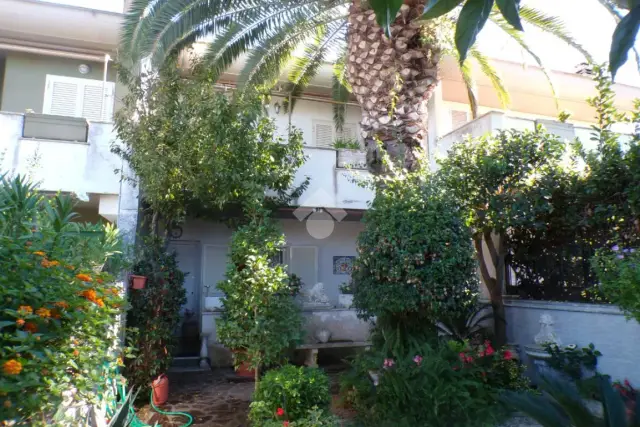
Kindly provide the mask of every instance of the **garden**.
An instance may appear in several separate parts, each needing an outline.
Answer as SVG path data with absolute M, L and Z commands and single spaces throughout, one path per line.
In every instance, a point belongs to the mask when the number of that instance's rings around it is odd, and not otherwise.
M 353 76 L 369 70 L 344 51 L 334 70 L 334 93 L 345 102 L 351 89 L 367 112 L 364 122 L 371 180 L 363 183 L 376 193 L 365 214 L 350 281 L 342 290 L 351 293 L 358 317 L 372 323 L 367 350 L 344 357 L 340 372 L 295 364 L 294 349 L 305 340 L 299 280 L 277 258 L 286 240 L 277 218 L 279 207 L 293 205 L 310 181 L 293 186 L 295 174 L 305 161 L 302 132 L 290 123 L 284 136 L 265 112 L 271 88 L 260 83 L 276 80 L 295 47 L 305 40 L 305 55 L 293 68 L 288 110 L 316 74 L 334 35 L 344 33 L 334 16 L 333 3 L 284 15 L 282 22 L 299 24 L 302 35 L 276 31 L 251 12 L 241 16 L 243 25 L 227 26 L 202 63 L 195 59 L 185 77 L 172 50 L 202 35 L 209 26 L 229 25 L 230 19 L 208 21 L 209 15 L 199 10 L 184 13 L 197 30 L 181 35 L 171 2 L 158 2 L 159 14 L 148 12 L 146 1 L 136 1 L 122 38 L 132 44 L 138 43 L 163 64 L 150 72 L 134 73 L 123 66 L 120 77 L 128 89 L 114 126 L 121 143 L 112 149 L 133 168 L 141 197 L 137 246 L 125 249 L 113 225 L 78 223 L 72 197 L 42 193 L 25 177 L 2 175 L 0 183 L 0 359 L 0 421 L 8 426 L 145 425 L 249 425 L 253 427 L 529 426 L 566 427 L 640 427 L 639 395 L 632 382 L 601 371 L 599 362 L 613 349 L 562 344 L 546 317 L 535 340 L 537 355 L 511 342 L 506 299 L 583 302 L 618 307 L 631 322 L 640 322 L 640 129 L 627 140 L 613 130 L 616 123 L 640 123 L 640 101 L 632 113 L 618 112 L 607 66 L 588 65 L 598 93 L 588 101 L 596 114 L 591 136 L 597 148 L 586 151 L 582 141 L 565 141 L 540 127 L 527 131 L 508 129 L 458 142 L 433 170 L 419 144 L 427 129 L 407 125 L 435 88 L 439 56 L 443 51 L 459 56 L 461 67 L 476 37 L 456 37 L 458 51 L 446 46 L 435 26 L 405 27 L 378 19 L 385 31 L 356 23 L 377 16 L 354 2 L 350 37 L 388 44 L 387 36 L 408 31 L 412 54 L 397 56 L 401 66 L 373 85 L 380 99 L 392 106 L 388 117 L 369 105 L 367 85 Z M 176 337 L 186 300 L 185 273 L 168 247 L 172 231 L 190 218 L 221 222 L 232 231 L 224 279 L 216 285 L 222 293 L 222 311 L 216 325 L 219 342 L 232 352 L 237 385 L 208 372 L 195 376 L 200 388 L 181 385 L 170 391 L 168 376 L 177 345 Z M 248 45 L 258 45 L 263 55 L 250 56 L 241 78 L 245 89 L 226 94 L 213 84 Z M 520 22 L 503 1 L 490 18 L 517 41 Z M 407 22 L 423 14 L 421 5 L 396 9 Z M 204 399 L 212 399 L 189 414 L 172 409 Z M 522 20 L 550 22 L 523 7 Z M 344 123 L 344 107 L 336 104 L 336 123 Z M 167 23 L 149 22 L 157 17 L 177 26 L 157 33 Z M 447 10 L 437 6 L 434 18 L 463 3 L 458 1 Z M 458 21 L 470 20 L 467 1 Z M 407 69 L 414 80 L 406 84 L 399 75 Z M 345 139 L 336 148 L 360 148 Z M 553 33 L 572 44 L 557 25 Z M 471 49 L 470 54 L 482 64 L 483 55 Z M 308 21 L 310 12 L 322 22 Z

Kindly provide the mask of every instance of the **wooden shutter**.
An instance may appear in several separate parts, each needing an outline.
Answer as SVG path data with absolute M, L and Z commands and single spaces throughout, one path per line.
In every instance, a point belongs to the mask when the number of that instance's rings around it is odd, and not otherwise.
M 112 121 L 115 88 L 115 84 L 111 82 L 103 82 L 98 80 L 74 78 L 63 76 L 47 75 L 43 113 L 48 114 L 76 117 L 81 117 L 95 121 Z
M 462 126 L 468 122 L 468 115 L 466 111 L 462 111 L 452 110 L 451 112 L 452 126 L 452 130 L 455 130 Z
M 313 121 L 314 139 L 314 145 L 317 147 L 325 147 L 332 148 L 334 141 L 334 134 L 333 136 L 334 126 L 331 121 Z

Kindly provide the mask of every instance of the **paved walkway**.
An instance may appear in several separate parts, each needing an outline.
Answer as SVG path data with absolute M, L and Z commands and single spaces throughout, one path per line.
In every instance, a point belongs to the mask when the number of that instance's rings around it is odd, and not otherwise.
M 166 411 L 180 411 L 190 413 L 194 418 L 194 427 L 244 427 L 249 425 L 246 418 L 252 393 L 254 388 L 254 382 L 242 383 L 230 383 L 225 380 L 222 372 L 196 372 L 190 373 L 170 374 L 170 397 L 168 402 L 159 409 Z M 138 410 L 138 416 L 145 422 L 152 425 L 157 422 L 163 427 L 181 427 L 185 422 L 185 418 L 178 416 L 164 416 L 157 414 L 148 404 Z

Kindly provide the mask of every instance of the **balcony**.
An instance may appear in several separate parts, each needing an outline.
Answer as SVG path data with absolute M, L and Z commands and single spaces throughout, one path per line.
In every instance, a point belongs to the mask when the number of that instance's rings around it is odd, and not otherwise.
M 116 140 L 112 123 L 91 122 L 81 119 L 53 116 L 0 112 L 0 173 L 21 174 L 38 183 L 41 190 L 47 192 L 76 193 L 80 199 L 89 199 L 89 195 L 98 195 L 99 214 L 112 221 L 117 214 L 118 197 L 120 190 L 120 177 L 113 172 L 121 168 L 122 160 L 110 151 L 111 142 Z
M 298 185 L 304 181 L 305 177 L 310 177 L 310 185 L 297 202 L 298 206 L 351 209 L 366 209 L 369 201 L 373 199 L 373 193 L 370 189 L 360 187 L 359 182 L 368 180 L 369 173 L 366 169 L 365 153 L 355 150 L 338 150 L 320 147 L 305 147 L 304 152 L 308 158 L 304 165 L 298 170 L 294 184 Z
M 524 118 L 495 111 L 491 111 L 471 121 L 440 138 L 435 145 L 435 156 L 431 156 L 433 162 L 437 158 L 445 157 L 453 144 L 467 137 L 477 137 L 501 129 L 534 130 L 537 125 L 541 125 L 550 133 L 564 139 L 572 140 L 578 138 L 587 150 L 596 148 L 596 142 L 591 140 L 593 130 L 589 127 L 545 119 L 534 119 Z M 632 131 L 627 124 L 614 125 L 614 130 L 620 133 L 623 141 L 629 139 Z

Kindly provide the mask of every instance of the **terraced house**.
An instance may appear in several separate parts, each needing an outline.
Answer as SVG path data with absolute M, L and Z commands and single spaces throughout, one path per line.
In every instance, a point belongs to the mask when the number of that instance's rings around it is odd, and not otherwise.
M 122 177 L 131 177 L 126 164 L 110 150 L 117 142 L 111 121 L 124 91 L 116 79 L 117 45 L 123 14 L 32 0 L 0 0 L 0 170 L 31 176 L 47 192 L 75 193 L 79 200 L 77 210 L 84 220 L 114 222 L 133 242 L 137 221 L 138 199 L 137 188 Z M 293 206 L 282 206 L 278 214 L 287 240 L 279 259 L 303 281 L 309 332 L 321 327 L 331 330 L 333 340 L 366 341 L 368 325 L 358 320 L 348 301 L 340 296 L 340 285 L 349 281 L 350 266 L 356 254 L 356 237 L 363 228 L 360 220 L 374 194 L 356 182 L 368 177 L 360 127 L 362 112 L 355 98 L 347 102 L 345 124 L 341 132 L 334 128 L 331 93 L 331 68 L 326 66 L 298 99 L 294 111 L 285 111 L 284 105 L 289 94 L 276 87 L 267 111 L 283 134 L 291 123 L 303 132 L 307 161 L 297 174 L 297 184 L 310 177 L 310 186 Z M 445 58 L 441 64 L 440 83 L 428 105 L 428 137 L 427 152 L 432 164 L 452 145 L 467 135 L 477 136 L 498 129 L 532 129 L 539 124 L 566 139 L 580 138 L 588 144 L 593 112 L 584 99 L 596 92 L 590 76 L 567 70 L 549 71 L 558 93 L 555 97 L 543 70 L 514 57 L 510 60 L 495 58 L 491 62 L 499 72 L 510 95 L 510 104 L 505 108 L 485 75 L 475 77 L 479 116 L 472 120 L 467 90 L 454 58 Z M 221 294 L 215 286 L 224 276 L 231 231 L 222 224 L 192 219 L 171 231 L 172 247 L 178 252 L 181 268 L 188 273 L 185 285 L 189 299 L 184 309 L 197 313 L 202 340 L 201 357 L 209 357 L 214 365 L 229 363 L 228 356 L 217 342 L 214 321 L 219 314 Z M 567 326 L 579 323 L 594 310 L 583 305 L 553 304 L 515 301 L 508 303 L 509 329 L 513 341 L 523 345 L 533 341 L 541 314 L 552 309 Z M 616 339 L 606 333 L 613 328 L 633 328 L 615 308 L 597 309 L 610 321 L 599 336 L 601 348 Z M 640 96 L 640 87 L 616 83 L 617 102 L 622 110 L 631 110 L 633 99 Z M 626 371 L 622 365 L 633 363 L 611 354 L 603 357 L 604 370 L 612 374 Z M 229 69 L 218 83 L 221 90 L 235 88 L 240 64 Z M 568 124 L 555 119 L 561 110 L 572 112 Z

